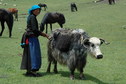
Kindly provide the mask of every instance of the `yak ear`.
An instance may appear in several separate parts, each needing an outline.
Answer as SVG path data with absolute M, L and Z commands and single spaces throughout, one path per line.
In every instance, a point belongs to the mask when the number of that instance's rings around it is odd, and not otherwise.
M 85 39 L 84 41 L 84 45 L 85 47 L 89 47 L 90 45 L 89 39 Z
M 106 45 L 111 44 L 105 41 L 105 40 L 100 38 L 101 44 L 105 43 Z
M 53 34 L 54 40 L 56 40 L 60 33 L 61 32 L 56 32 Z
M 105 41 L 105 40 L 100 38 L 101 44 L 102 45 Z

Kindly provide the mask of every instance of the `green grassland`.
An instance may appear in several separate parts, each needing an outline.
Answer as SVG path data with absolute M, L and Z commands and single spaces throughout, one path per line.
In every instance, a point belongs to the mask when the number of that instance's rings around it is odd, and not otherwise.
M 117 3 L 114 5 L 109 5 L 107 1 L 96 3 L 92 2 L 95 0 L 4 0 L 1 2 L 5 3 L 9 3 L 5 6 L 0 4 L 0 8 L 13 8 L 13 4 L 16 4 L 19 11 L 19 21 L 15 21 L 14 23 L 13 32 L 12 38 L 9 38 L 8 29 L 6 25 L 6 27 L 2 37 L 0 37 L 0 84 L 125 84 L 126 82 L 126 64 L 125 66 L 126 60 L 125 56 L 126 48 L 126 0 L 117 0 Z M 42 54 L 42 66 L 40 70 L 38 72 L 44 75 L 41 77 L 26 77 L 23 75 L 25 71 L 20 70 L 20 66 L 22 55 L 23 50 L 20 46 L 20 43 L 21 37 L 26 27 L 26 23 L 27 15 L 23 15 L 21 14 L 26 14 L 29 8 L 33 5 L 37 4 L 40 3 L 45 3 L 49 6 L 48 7 L 47 11 L 42 11 L 40 15 L 37 18 L 40 24 L 44 14 L 47 12 L 60 12 L 64 14 L 66 18 L 66 23 L 64 24 L 64 28 L 68 28 L 73 29 L 81 28 L 88 32 L 89 36 L 94 36 L 102 38 L 111 43 L 108 45 L 103 44 L 101 47 L 101 50 L 104 55 L 104 59 L 99 60 L 92 58 L 89 54 L 87 60 L 87 64 L 84 70 L 84 75 L 85 73 L 86 80 L 79 80 L 78 76 L 79 76 L 77 71 L 75 71 L 75 80 L 70 80 L 69 75 L 69 71 L 67 67 L 58 64 L 58 68 L 59 72 L 58 74 L 54 74 L 53 72 L 49 74 L 46 73 L 46 69 L 48 65 L 47 58 L 47 39 L 43 37 L 39 37 L 40 41 L 41 48 Z M 70 3 L 75 1 L 78 7 L 78 11 L 76 12 L 71 12 L 70 9 Z M 59 24 L 53 24 L 53 29 L 59 28 Z M 49 33 L 47 34 L 50 34 L 50 29 L 48 29 Z M 53 71 L 53 69 L 50 70 Z

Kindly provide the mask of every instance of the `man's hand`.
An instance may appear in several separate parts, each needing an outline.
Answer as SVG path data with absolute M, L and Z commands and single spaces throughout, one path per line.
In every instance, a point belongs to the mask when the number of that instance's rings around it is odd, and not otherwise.
M 50 40 L 49 36 L 46 34 L 42 32 L 41 31 L 41 36 L 45 37 Z

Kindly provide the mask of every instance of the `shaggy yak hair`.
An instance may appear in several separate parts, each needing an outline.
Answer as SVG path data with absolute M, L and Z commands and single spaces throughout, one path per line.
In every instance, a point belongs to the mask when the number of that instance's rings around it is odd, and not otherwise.
M 57 62 L 63 65 L 67 65 L 71 73 L 70 74 L 70 78 L 73 79 L 74 79 L 74 72 L 76 68 L 80 73 L 79 77 L 80 79 L 84 79 L 85 78 L 83 74 L 83 68 L 84 68 L 86 64 L 86 60 L 88 51 L 89 50 L 91 49 L 88 48 L 95 47 L 95 43 L 97 43 L 98 46 L 97 49 L 98 54 L 96 56 L 97 59 L 101 59 L 103 57 L 101 52 L 100 51 L 99 46 L 104 42 L 106 42 L 102 39 L 101 39 L 94 37 L 91 39 L 85 31 L 81 29 L 71 30 L 73 29 L 67 29 L 59 28 L 61 29 L 57 29 L 53 31 L 50 37 L 51 37 L 51 38 L 48 43 L 48 58 L 49 64 L 47 70 L 47 72 L 50 72 L 51 63 L 53 62 L 54 64 L 54 72 L 57 73 L 58 73 L 57 66 Z M 94 41 L 94 43 L 92 42 L 90 41 Z M 91 52 L 93 51 L 89 51 Z

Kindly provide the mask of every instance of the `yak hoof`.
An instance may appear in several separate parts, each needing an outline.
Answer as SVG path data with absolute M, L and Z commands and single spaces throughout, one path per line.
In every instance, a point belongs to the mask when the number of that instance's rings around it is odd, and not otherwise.
M 74 80 L 74 75 L 70 75 L 70 79 L 73 80 Z
M 50 73 L 50 70 L 47 70 L 46 73 Z
M 11 38 L 11 35 L 9 35 L 9 38 Z
M 56 70 L 54 70 L 54 73 L 57 74 L 59 72 Z
M 84 75 L 81 75 L 80 74 L 79 79 L 84 80 L 86 79 Z

